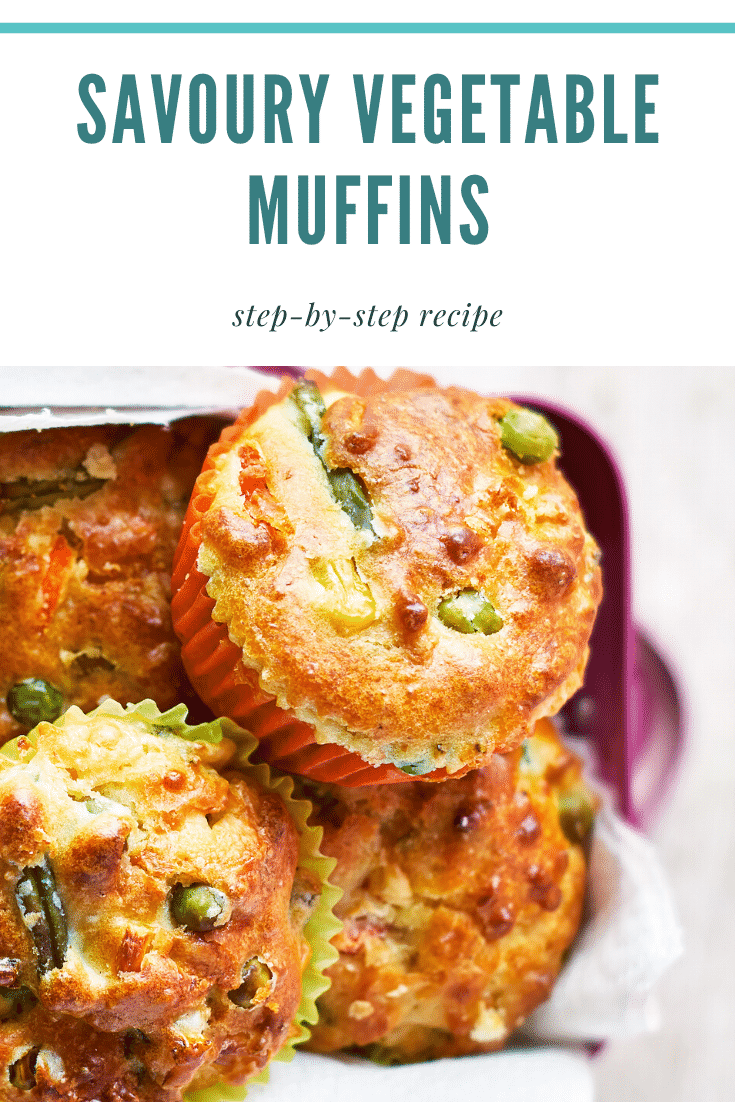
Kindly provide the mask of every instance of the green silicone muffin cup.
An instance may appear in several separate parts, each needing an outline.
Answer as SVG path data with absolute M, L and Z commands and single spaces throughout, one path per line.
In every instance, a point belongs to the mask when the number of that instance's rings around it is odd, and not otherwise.
M 258 744 L 254 737 L 228 719 L 222 718 L 192 726 L 186 725 L 187 707 L 182 703 L 161 714 L 154 701 L 148 700 L 123 708 L 119 703 L 109 700 L 88 715 L 123 717 L 142 721 L 155 730 L 193 742 L 217 744 L 226 738 L 235 742 L 237 749 L 234 759 L 227 763 L 227 770 L 240 772 L 255 779 L 262 788 L 277 793 L 283 801 L 296 826 L 299 836 L 298 867 L 316 876 L 322 888 L 319 900 L 304 928 L 304 935 L 311 949 L 309 961 L 303 973 L 301 999 L 295 1016 L 293 1034 L 273 1059 L 290 1062 L 294 1054 L 294 1047 L 309 1037 L 308 1026 L 316 1023 L 318 1015 L 316 1001 L 330 984 L 323 972 L 339 957 L 330 941 L 342 927 L 332 910 L 342 892 L 327 880 L 337 862 L 320 854 L 322 829 L 307 824 L 312 808 L 310 801 L 292 797 L 294 785 L 292 778 L 278 773 L 265 764 L 254 764 L 248 759 Z M 223 1083 L 185 1092 L 186 1102 L 239 1102 L 246 1097 L 247 1087 Z M 0 752 L 12 760 L 29 761 L 36 743 L 34 730 L 5 744 Z M 77 718 L 85 714 L 73 706 L 53 723 L 64 728 L 66 718 Z M 267 1082 L 267 1067 L 250 1082 Z

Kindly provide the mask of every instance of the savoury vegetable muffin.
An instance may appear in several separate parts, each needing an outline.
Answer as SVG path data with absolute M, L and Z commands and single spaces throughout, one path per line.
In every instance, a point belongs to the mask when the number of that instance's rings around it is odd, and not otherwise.
M 226 655 L 228 634 L 235 682 L 250 688 L 235 718 L 263 738 L 278 724 L 271 701 L 310 730 L 311 741 L 343 748 L 373 766 L 392 766 L 408 775 L 455 775 L 485 763 L 494 750 L 507 751 L 518 745 L 539 718 L 556 712 L 581 683 L 601 588 L 598 548 L 585 528 L 577 499 L 557 467 L 558 437 L 546 419 L 505 399 L 481 397 L 464 389 L 424 386 L 357 395 L 320 376 L 320 382 L 287 383 L 276 404 L 246 413 L 211 452 L 192 501 L 174 580 L 174 624 L 185 644 L 182 655 L 193 684 L 216 712 L 229 715 L 231 679 L 223 696 L 216 649 Z M 190 588 L 193 576 L 203 579 L 210 609 L 192 611 Z M 227 626 L 225 639 L 212 634 L 210 619 Z M 280 767 L 311 773 L 286 759 Z M 343 779 L 311 772 L 316 779 Z
M 579 761 L 559 741 L 550 722 L 544 720 L 520 749 L 506 756 L 495 755 L 487 767 L 439 785 L 422 782 L 352 790 L 309 784 L 317 822 L 324 827 L 323 851 L 338 859 L 332 879 L 345 893 L 335 909 L 345 928 L 332 940 L 341 956 L 328 972 L 333 985 L 319 1000 L 319 1022 L 307 1047 L 320 1052 L 357 1048 L 385 1062 L 402 1062 L 496 1050 L 549 993 L 580 920 L 585 880 L 584 840 L 591 826 L 595 804 L 581 782 Z
M 307 876 L 294 881 L 300 844 L 296 827 L 280 796 L 240 772 L 225 772 L 236 748 L 228 738 L 212 746 L 201 740 L 221 738 L 213 723 L 187 729 L 179 708 L 155 717 L 109 704 L 87 718 L 73 706 L 57 724 L 43 723 L 5 748 L 0 765 L 0 1097 L 10 1100 L 35 1087 L 32 1097 L 92 1100 L 180 1099 L 183 1088 L 223 1081 L 242 1083 L 261 1069 L 295 1032 L 294 1021 L 309 951 L 302 930 L 321 888 Z
M 0 434 L 0 742 L 45 720 L 52 720 L 71 703 L 89 711 L 107 697 L 127 702 L 151 697 L 163 708 L 193 697 L 180 662 L 180 648 L 170 622 L 170 570 L 186 504 L 214 428 L 214 421 L 189 419 L 171 430 L 157 427 L 100 426 Z

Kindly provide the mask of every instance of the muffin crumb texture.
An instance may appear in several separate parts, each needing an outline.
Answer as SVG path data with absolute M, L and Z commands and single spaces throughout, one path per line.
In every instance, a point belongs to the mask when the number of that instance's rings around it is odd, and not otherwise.
M 449 775 L 462 773 L 519 744 L 539 718 L 555 713 L 581 684 L 595 612 L 601 598 L 599 551 L 585 527 L 576 497 L 556 464 L 558 438 L 548 422 L 504 399 L 483 398 L 461 388 L 389 390 L 366 396 L 345 392 L 319 376 L 319 387 L 303 382 L 254 419 L 246 416 L 214 454 L 197 486 L 206 507 L 199 526 L 198 569 L 208 578 L 207 592 L 216 602 L 213 614 L 243 653 L 236 680 L 254 680 L 253 709 L 269 699 L 313 727 L 316 742 L 337 744 L 373 765 L 389 764 L 414 777 L 445 769 Z
M 584 842 L 590 831 L 596 802 L 581 780 L 580 762 L 560 741 L 549 721 L 544 719 L 521 748 L 506 756 L 494 755 L 487 767 L 439 785 L 422 782 L 349 790 L 311 783 L 306 787 L 315 802 L 315 820 L 325 828 L 323 850 L 338 860 L 333 879 L 345 892 L 335 910 L 345 926 L 333 940 L 341 955 L 328 972 L 333 984 L 319 999 L 319 1021 L 307 1046 L 317 1052 L 356 1051 L 384 1063 L 398 1063 L 497 1050 L 549 994 L 580 920 L 585 880 Z
M 187 1086 L 202 1087 L 221 1081 L 243 1083 L 262 1068 L 290 1037 L 301 993 L 301 971 L 307 955 L 299 918 L 291 913 L 291 897 L 298 852 L 296 828 L 280 797 L 239 773 L 226 771 L 236 746 L 225 739 L 216 746 L 190 741 L 135 714 L 98 713 L 88 718 L 72 707 L 58 724 L 43 723 L 0 753 L 0 1097 L 87 1102 L 178 1102 Z
M 210 418 L 184 420 L 172 428 L 111 426 L 54 429 L 0 434 L 0 743 L 75 704 L 88 712 L 110 697 L 124 704 L 151 698 L 164 710 L 180 702 L 196 703 L 180 661 L 180 647 L 172 629 L 169 605 L 171 565 L 189 495 L 216 427 Z M 43 680 L 60 701 L 53 715 L 24 710 L 13 697 L 29 695 L 15 687 L 30 679 Z

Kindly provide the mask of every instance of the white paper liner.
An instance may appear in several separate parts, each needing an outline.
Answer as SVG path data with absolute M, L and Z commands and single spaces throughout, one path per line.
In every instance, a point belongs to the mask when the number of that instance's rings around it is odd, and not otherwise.
M 529 1035 L 542 1040 L 591 1041 L 626 1038 L 658 1027 L 658 1012 L 651 992 L 658 979 L 683 951 L 683 940 L 666 879 L 653 845 L 604 806 L 596 819 L 589 868 L 589 914 L 571 956 L 557 982 L 549 1000 L 531 1016 L 526 1026 Z
M 196 413 L 223 413 L 235 416 L 241 407 L 250 404 L 260 389 L 277 389 L 279 378 L 262 374 L 249 367 L 204 369 L 166 368 L 75 369 L 71 368 L 24 368 L 16 372 L 7 367 L 3 381 L 3 405 L 0 409 L 0 431 L 104 424 L 165 424 Z
M 82 411 L 48 407 L 27 412 L 19 411 L 17 407 L 9 411 L 0 411 L 0 431 L 8 432 L 32 429 L 41 430 L 49 428 L 95 426 L 102 424 L 152 424 L 167 425 L 179 419 L 197 414 L 222 414 L 221 408 L 214 407 L 180 407 L 175 409 L 157 407 L 97 408 Z M 232 414 L 234 419 L 236 411 L 232 410 Z
M 657 1017 L 651 989 L 682 951 L 682 938 L 665 877 L 653 845 L 619 818 L 606 802 L 596 821 L 589 866 L 589 916 L 550 999 L 530 1017 L 523 1032 L 531 1048 L 387 1069 L 364 1060 L 297 1053 L 293 1064 L 273 1069 L 266 1102 L 318 1102 L 337 1097 L 354 1102 L 448 1102 L 592 1102 L 594 1095 L 593 1069 L 586 1052 L 573 1047 L 547 1047 L 551 1041 L 573 1046 L 582 1042 L 627 1038 L 657 1027 Z M 248 1097 L 260 1102 L 263 1088 L 255 1086 Z
M 683 951 L 683 938 L 666 877 L 653 845 L 617 814 L 618 792 L 600 779 L 594 746 L 584 739 L 567 735 L 558 723 L 563 739 L 582 761 L 585 781 L 601 800 L 589 851 L 587 895 L 582 927 L 549 999 L 530 1016 L 523 1029 L 524 1035 L 535 1042 L 581 1043 L 622 1039 L 658 1029 L 658 1010 L 652 991 L 659 978 Z
M 398 1067 L 384 1067 L 364 1061 L 299 1052 L 290 1065 L 272 1065 L 271 1078 L 267 1088 L 255 1084 L 248 1093 L 249 1102 L 426 1102 L 593 1102 L 594 1090 L 591 1064 L 586 1054 L 560 1049 L 545 1049 L 450 1059 Z
M 318 1102 L 338 1096 L 352 1102 L 455 1102 L 477 1099 L 491 1102 L 590 1102 L 594 1095 L 588 1057 L 574 1049 L 537 1047 L 553 1042 L 569 1045 L 629 1037 L 657 1028 L 658 1018 L 652 991 L 659 978 L 683 951 L 682 936 L 665 876 L 653 846 L 614 813 L 611 799 L 603 793 L 603 807 L 597 818 L 590 857 L 588 915 L 573 950 L 548 1001 L 531 1016 L 523 1030 L 531 1048 L 397 1068 L 382 1068 L 365 1061 L 298 1053 L 292 1065 L 274 1065 L 270 1085 L 250 1087 L 254 1100 L 266 1089 L 271 1102 Z M 1 409 L 0 431 L 106 423 L 167 423 L 198 412 L 228 413 L 232 405 L 245 405 L 264 387 L 276 389 L 277 379 L 244 369 L 219 369 L 191 392 L 191 370 L 150 371 L 148 377 L 159 377 L 156 386 L 139 389 L 137 377 L 119 391 L 120 374 L 107 369 L 93 385 L 87 372 L 81 385 L 64 390 L 64 409 Z M 133 405 L 143 397 L 156 399 L 164 384 L 169 397 L 202 399 L 205 404 L 145 408 Z M 27 379 L 13 389 L 20 407 L 35 391 Z M 71 401 L 83 402 L 83 395 L 98 408 L 69 408 Z M 105 408 L 103 394 L 113 394 L 120 409 Z M 38 379 L 35 392 L 46 394 Z

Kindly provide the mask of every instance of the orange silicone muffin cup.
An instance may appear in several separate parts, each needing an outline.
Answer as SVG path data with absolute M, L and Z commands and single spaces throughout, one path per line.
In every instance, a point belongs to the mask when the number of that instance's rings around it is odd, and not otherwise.
M 251 406 L 241 412 L 235 424 L 224 429 L 218 442 L 211 447 L 194 488 L 174 561 L 172 609 L 173 627 L 182 642 L 182 659 L 193 688 L 217 716 L 227 716 L 250 731 L 260 742 L 254 758 L 266 761 L 283 771 L 349 787 L 412 781 L 416 779 L 391 765 L 369 766 L 359 755 L 336 744 L 317 744 L 313 727 L 277 705 L 274 698 L 260 689 L 257 672 L 243 664 L 241 649 L 230 640 L 227 625 L 211 619 L 215 601 L 207 594 L 208 577 L 196 568 L 201 538 L 200 521 L 212 503 L 211 474 L 217 457 L 227 451 L 240 432 L 291 390 L 294 380 L 284 377 L 278 392 L 260 391 Z M 406 370 L 399 370 L 386 382 L 369 369 L 356 377 L 344 368 L 337 368 L 331 378 L 313 370 L 307 376 L 322 385 L 328 382 L 363 397 L 388 390 L 397 391 L 435 385 L 433 378 Z M 448 779 L 445 768 L 423 776 L 422 780 L 438 781 Z M 465 770 L 451 775 L 460 777 Z

